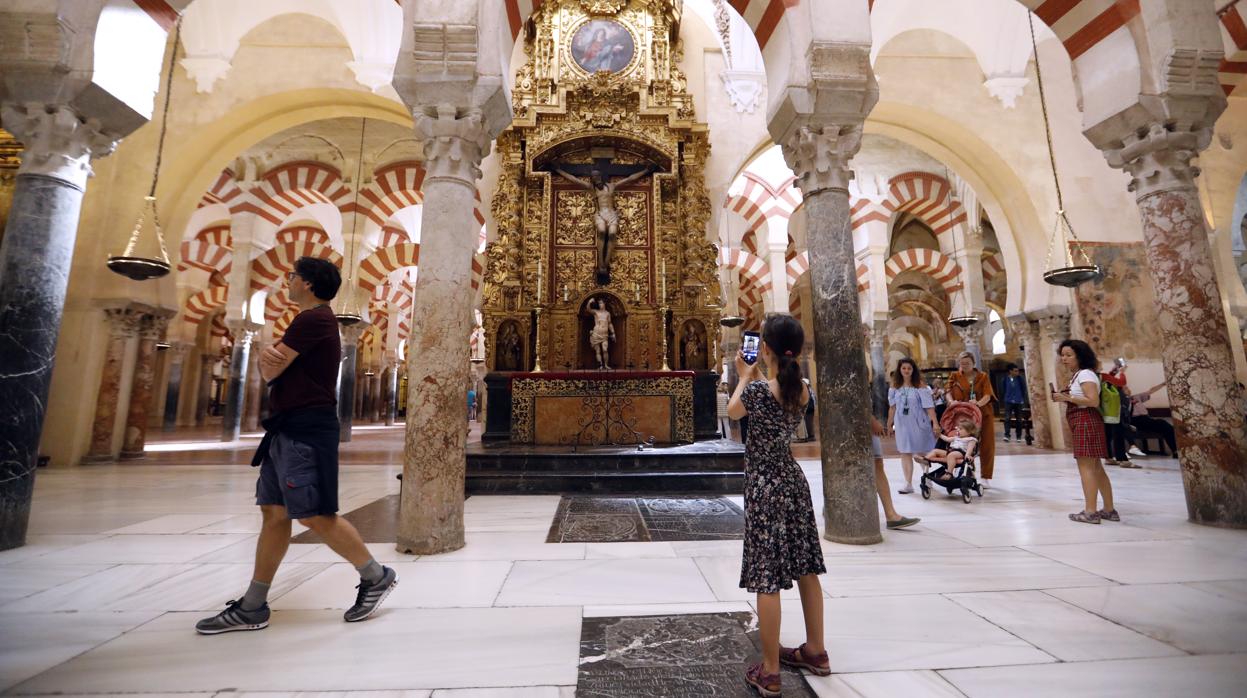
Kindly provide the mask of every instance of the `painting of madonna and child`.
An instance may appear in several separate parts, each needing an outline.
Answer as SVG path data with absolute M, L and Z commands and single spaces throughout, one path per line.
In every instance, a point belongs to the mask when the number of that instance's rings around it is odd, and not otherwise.
M 585 23 L 575 32 L 571 45 L 572 57 L 581 68 L 590 73 L 602 71 L 617 72 L 628 66 L 632 59 L 634 51 L 634 41 L 632 35 L 619 23 L 611 20 L 597 19 Z

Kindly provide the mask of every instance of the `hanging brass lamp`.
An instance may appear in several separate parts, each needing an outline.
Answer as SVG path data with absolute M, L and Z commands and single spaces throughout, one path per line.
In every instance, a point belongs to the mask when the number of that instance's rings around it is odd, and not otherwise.
M 1104 277 L 1102 268 L 1090 260 L 1067 217 L 1058 176 L 1049 117 L 1046 106 L 1046 100 L 1034 26 L 1034 13 L 1027 13 L 1036 67 L 1036 76 L 1051 169 L 1057 201 L 1057 206 L 1043 278 L 1050 285 L 1072 288 L 1091 281 L 1098 281 Z
M 143 281 L 165 276 L 172 270 L 159 221 L 155 195 L 158 181 L 169 117 L 174 68 L 180 40 L 181 18 L 175 25 L 173 41 L 166 73 L 165 98 L 152 182 L 141 211 L 122 255 L 110 255 L 106 263 L 111 271 L 136 281 Z

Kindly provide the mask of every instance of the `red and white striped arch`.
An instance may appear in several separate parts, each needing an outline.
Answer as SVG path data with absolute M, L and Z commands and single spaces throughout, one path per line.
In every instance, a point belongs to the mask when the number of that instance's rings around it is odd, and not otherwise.
M 387 224 L 382 227 L 382 232 L 379 247 L 388 247 L 411 242 L 410 237 L 405 229 L 401 227 Z
M 226 168 L 218 176 L 211 187 L 201 198 L 197 207 L 201 208 L 213 204 L 222 204 L 230 207 L 243 192 L 236 183 L 233 172 Z
M 306 239 L 272 247 L 251 262 L 251 279 L 250 288 L 252 292 L 261 291 L 280 284 L 283 276 L 294 268 L 294 263 L 300 258 L 305 256 L 328 260 L 341 269 L 343 262 L 341 254 L 327 246 Z
M 413 243 L 402 243 L 394 246 L 377 249 L 360 263 L 358 275 L 358 282 L 361 288 L 372 291 L 386 279 L 392 272 L 408 267 L 418 267 L 420 245 Z
M 483 253 L 479 253 L 472 259 L 471 276 L 471 287 L 474 292 L 480 288 L 482 281 L 485 268 L 485 258 Z
M 861 198 L 853 200 L 850 213 L 851 229 L 856 229 L 871 222 L 880 222 L 887 223 L 891 220 L 892 212 L 885 207 L 883 203 L 877 203 L 869 199 Z
M 808 250 L 804 250 L 788 261 L 786 268 L 789 290 L 793 289 L 810 268 L 809 254 Z M 857 288 L 859 293 L 866 291 L 869 287 L 869 270 L 867 266 L 859 263 L 856 267 L 855 271 L 857 282 Z
M 222 274 L 228 274 L 232 267 L 232 248 L 197 238 L 190 240 L 184 241 L 180 247 L 180 259 L 177 270 L 182 271 L 192 268 L 203 269 L 211 274 L 215 272 Z
M 1247 20 L 1247 0 L 1239 0 L 1225 8 L 1219 13 L 1220 27 L 1225 55 L 1219 66 L 1219 80 L 1226 95 L 1231 95 L 1242 85 L 1247 83 Z
M 278 246 L 303 242 L 313 242 L 327 247 L 331 246 L 331 240 L 327 232 L 317 224 L 305 222 L 299 222 L 283 228 L 275 234 L 274 244 Z
M 742 249 L 723 247 L 719 253 L 719 265 L 725 268 L 737 270 L 741 281 L 741 289 L 747 286 L 757 286 L 767 282 L 769 274 L 767 263 L 761 258 Z
M 202 229 L 194 235 L 192 239 L 233 249 L 232 248 L 232 237 L 230 223 L 219 223 Z
M 288 288 L 285 284 L 272 291 L 268 295 L 265 300 L 264 315 L 266 322 L 274 322 L 292 307 L 298 310 L 298 305 L 291 300 L 288 293 Z
M 375 171 L 373 175 L 373 182 L 360 192 L 360 208 L 365 215 L 378 226 L 385 226 L 398 210 L 421 204 L 423 200 L 422 187 L 426 172 L 422 165 L 415 161 L 405 161 L 387 165 Z
M 1004 274 L 1005 268 L 1001 256 L 999 252 L 993 252 L 982 257 L 982 270 L 984 281 L 989 282 L 998 276 Z
M 905 271 L 915 271 L 923 273 L 936 280 L 949 295 L 963 287 L 960 281 L 961 270 L 955 261 L 937 251 L 924 248 L 913 248 L 898 253 L 889 258 L 885 265 L 885 273 L 889 285 L 896 276 Z
M 183 312 L 183 320 L 190 324 L 197 325 L 216 309 L 226 305 L 228 294 L 228 286 L 211 286 L 192 295 L 187 300 Z
M 346 210 L 352 203 L 352 191 L 344 182 L 337 170 L 323 163 L 310 161 L 302 161 L 285 164 L 265 174 L 260 184 L 250 189 L 250 196 L 237 199 L 230 206 L 230 213 L 249 212 L 254 213 L 274 225 L 279 225 L 296 210 L 317 203 L 332 204 L 340 210 Z
M 951 197 L 951 187 L 946 179 L 927 172 L 907 172 L 890 179 L 889 197 L 882 206 L 894 214 L 904 212 L 911 213 L 928 225 L 937 236 L 966 221 L 967 216 L 963 206 Z
M 274 327 L 273 336 L 275 340 L 280 339 L 284 334 L 295 317 L 300 311 L 298 304 L 290 303 L 274 322 Z

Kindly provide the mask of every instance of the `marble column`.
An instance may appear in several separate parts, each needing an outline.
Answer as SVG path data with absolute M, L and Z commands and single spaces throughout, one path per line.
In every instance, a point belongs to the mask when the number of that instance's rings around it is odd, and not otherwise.
M 156 344 L 163 338 L 167 328 L 169 317 L 161 312 L 145 314 L 140 326 L 138 350 L 130 392 L 130 397 L 122 446 L 119 458 L 123 460 L 143 459 L 155 372 Z
M 195 425 L 200 427 L 206 424 L 211 402 L 211 395 L 213 380 L 213 370 L 218 355 L 214 352 L 201 352 L 200 357 L 200 370 L 195 413 Z
M 395 423 L 397 415 L 398 369 L 396 365 L 389 363 L 385 369 L 383 382 L 384 390 L 384 421 L 386 426 L 391 426 Z
M 870 358 L 873 377 L 871 384 L 871 390 L 874 395 L 873 399 L 880 405 L 886 405 L 889 379 L 885 352 L 888 335 L 886 322 L 875 322 L 869 333 Z
M 261 406 L 261 395 L 263 391 L 263 380 L 259 372 L 259 357 L 261 352 L 266 344 L 258 341 L 258 335 L 250 354 L 246 383 L 242 427 L 246 431 L 253 432 L 259 430 Z
M 490 148 L 490 135 L 480 113 L 471 110 L 461 115 L 450 105 L 438 105 L 435 114 L 417 111 L 417 135 L 423 140 L 426 165 L 422 230 L 437 232 L 425 235 L 421 242 L 421 266 L 415 290 L 419 303 L 414 309 L 407 364 L 408 388 L 403 484 L 397 541 L 397 550 L 419 554 L 431 554 L 456 550 L 464 545 L 463 512 L 467 431 L 464 427 L 464 387 L 470 380 L 469 341 L 473 323 L 473 298 L 470 289 L 471 263 L 480 227 L 472 215 L 480 162 Z
M 1106 152 L 1109 162 L 1131 174 L 1129 189 L 1135 193 L 1142 224 L 1151 278 L 1155 289 L 1157 316 L 1164 343 L 1162 355 L 1168 393 L 1173 415 L 1189 517 L 1193 522 L 1228 527 L 1247 527 L 1247 424 L 1242 408 L 1244 396 L 1233 371 L 1234 360 L 1222 299 L 1196 182 L 1199 171 L 1190 160 L 1208 145 L 1212 129 L 1187 130 L 1164 123 L 1126 137 L 1122 148 Z
M 180 401 L 182 394 L 182 383 L 187 355 L 192 345 L 186 343 L 178 342 L 171 345 L 169 353 L 168 379 L 166 385 L 166 394 L 162 425 L 162 431 L 169 432 L 176 430 Z
M 1072 376 L 1059 360 L 1059 344 L 1070 337 L 1070 316 L 1065 308 L 1050 309 L 1036 313 L 1040 339 L 1038 346 L 1045 384 L 1050 384 L 1060 390 L 1068 386 Z M 1050 424 L 1054 425 L 1050 430 L 1053 448 L 1064 449 L 1071 443 L 1071 433 L 1066 419 L 1064 404 L 1045 399 L 1048 406 Z
M 0 550 L 21 546 L 25 540 L 39 446 L 83 195 L 90 172 L 90 158 L 110 153 L 116 141 L 101 133 L 97 121 L 84 121 L 68 106 L 6 103 L 0 108 L 0 122 L 24 145 L 0 252 L 0 387 L 0 424 L 4 424 L 4 436 L 0 441 Z
M 806 213 L 814 323 L 814 346 L 818 375 L 818 404 L 837 407 L 818 410 L 827 540 L 843 543 L 866 544 L 881 542 L 871 443 L 868 369 L 861 343 L 861 314 L 858 295 L 848 187 L 851 176 L 847 163 L 861 145 L 861 123 L 849 126 L 801 125 L 781 141 L 784 157 L 796 176 L 803 194 Z
M 229 321 L 228 325 L 233 333 L 234 341 L 230 364 L 226 379 L 221 442 L 235 442 L 240 438 L 245 398 L 247 376 L 251 362 L 251 346 L 257 334 L 257 326 L 245 321 Z
M 114 460 L 115 455 L 112 450 L 113 438 L 117 420 L 117 411 L 120 401 L 122 374 L 128 340 L 138 333 L 143 315 L 129 307 L 105 309 L 109 334 L 96 400 L 96 408 L 92 424 L 91 441 L 84 462 L 105 462 Z
M 363 321 L 350 326 L 342 326 L 340 330 L 342 347 L 342 361 L 340 367 L 338 383 L 338 409 L 340 424 L 340 442 L 350 442 L 352 438 L 352 428 L 355 414 L 356 394 L 356 364 L 358 353 L 358 342 L 367 325 Z
M 1023 314 L 1009 318 L 1012 333 L 1023 350 L 1024 368 L 1031 411 L 1033 445 L 1047 449 L 1052 448 L 1051 423 L 1049 408 L 1049 391 L 1045 381 L 1041 357 L 1042 347 L 1040 341 L 1038 327 Z

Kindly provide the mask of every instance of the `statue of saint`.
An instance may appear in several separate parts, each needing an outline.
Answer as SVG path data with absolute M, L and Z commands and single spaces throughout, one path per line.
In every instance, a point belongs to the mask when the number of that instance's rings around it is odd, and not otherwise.
M 615 340 L 615 334 L 611 320 L 611 314 L 607 308 L 606 300 L 594 298 L 588 302 L 588 310 L 594 317 L 594 324 L 590 334 L 590 344 L 594 351 L 598 362 L 598 368 L 602 370 L 608 370 L 609 351 L 610 343 Z
M 589 181 L 576 177 L 556 166 L 556 172 L 566 180 L 584 189 L 594 192 L 597 200 L 597 209 L 594 219 L 596 234 L 597 261 L 596 274 L 598 284 L 605 285 L 610 282 L 610 262 L 617 244 L 619 221 L 619 216 L 614 204 L 614 195 L 617 188 L 630 184 L 656 171 L 653 165 L 639 171 L 613 184 L 597 169 L 592 170 Z
M 500 330 L 496 348 L 497 354 L 495 361 L 497 371 L 511 371 L 520 370 L 520 365 L 522 354 L 520 343 L 520 337 L 513 322 L 505 322 Z
M 695 326 L 690 326 L 686 335 L 684 346 L 684 370 L 691 370 L 697 369 L 705 367 L 701 364 L 702 357 L 702 345 L 699 332 Z

